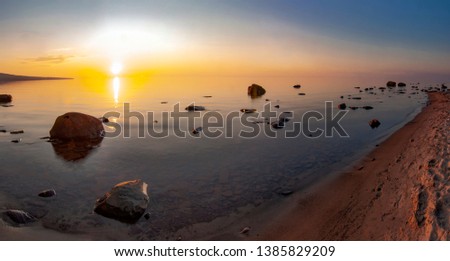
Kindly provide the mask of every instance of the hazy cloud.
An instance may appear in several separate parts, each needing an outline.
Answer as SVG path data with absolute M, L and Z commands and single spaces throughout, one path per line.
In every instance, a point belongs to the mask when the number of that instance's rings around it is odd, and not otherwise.
M 54 63 L 57 64 L 59 63 L 62 63 L 71 58 L 73 58 L 73 56 L 69 55 L 45 55 L 47 56 L 42 56 L 38 57 L 25 59 L 26 61 L 31 62 Z

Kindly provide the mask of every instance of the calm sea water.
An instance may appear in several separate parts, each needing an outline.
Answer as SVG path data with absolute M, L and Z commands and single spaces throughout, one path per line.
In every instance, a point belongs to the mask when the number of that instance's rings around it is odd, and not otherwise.
M 252 99 L 247 96 L 247 86 L 256 81 L 247 78 L 199 78 L 173 79 L 169 78 L 140 81 L 116 78 L 103 81 L 84 80 L 16 82 L 0 85 L 0 92 L 13 95 L 13 107 L 0 107 L 0 130 L 24 130 L 24 134 L 13 135 L 0 132 L 0 209 L 14 208 L 26 210 L 41 218 L 40 224 L 47 228 L 67 233 L 91 233 L 93 239 L 148 239 L 163 238 L 164 234 L 198 222 L 206 222 L 229 214 L 242 206 L 258 204 L 266 200 L 281 197 L 280 192 L 300 190 L 335 170 L 349 165 L 417 114 L 427 99 L 424 94 L 410 95 L 412 91 L 408 86 L 405 94 L 397 94 L 392 91 L 359 92 L 350 81 L 333 82 L 324 80 L 303 82 L 300 90 L 292 88 L 296 80 L 284 78 L 264 78 L 257 81 L 268 90 L 262 98 Z M 269 138 L 262 134 L 250 139 L 239 138 L 239 131 L 249 129 L 235 120 L 232 130 L 233 138 L 220 137 L 213 139 L 204 136 L 180 138 L 172 134 L 173 125 L 162 124 L 160 117 L 163 111 L 173 111 L 173 105 L 179 103 L 182 109 L 194 102 L 207 108 L 206 112 L 217 112 L 224 117 L 229 113 L 244 108 L 262 109 L 267 100 L 281 107 L 276 112 L 293 111 L 294 117 L 283 130 L 277 130 L 278 138 Z M 159 123 L 131 120 L 130 137 L 106 138 L 82 160 L 69 161 L 56 153 L 51 144 L 40 138 L 48 135 L 56 117 L 66 112 L 77 111 L 99 117 L 110 111 L 120 112 L 122 116 L 113 120 L 123 126 L 123 103 L 129 103 L 131 111 L 154 112 Z M 117 183 L 140 178 L 149 184 L 150 205 L 148 209 L 150 220 L 141 219 L 136 225 L 127 225 L 92 213 L 95 201 Z M 335 132 L 332 138 L 319 137 L 312 139 L 301 135 L 296 138 L 283 138 L 281 133 L 292 128 L 293 122 L 299 121 L 306 111 L 324 112 L 325 101 L 334 101 L 333 108 L 337 114 L 337 104 L 344 102 L 350 106 L 374 106 L 373 110 L 351 110 L 340 123 L 350 136 L 342 139 Z M 138 137 L 138 128 L 149 126 L 171 130 L 167 138 Z M 39 191 L 50 188 L 57 190 L 57 196 L 50 199 L 37 198 Z M 371 129 L 367 122 L 373 118 L 379 119 L 382 124 L 378 129 Z M 316 127 L 324 128 L 324 121 L 312 121 L 312 130 Z M 260 130 L 271 128 L 266 123 L 258 123 Z M 186 121 L 181 121 L 180 128 L 189 131 Z M 346 99 L 348 95 L 359 96 L 361 100 Z M 360 88 L 370 87 L 379 83 L 367 83 Z M 21 143 L 11 143 L 12 139 L 22 138 Z

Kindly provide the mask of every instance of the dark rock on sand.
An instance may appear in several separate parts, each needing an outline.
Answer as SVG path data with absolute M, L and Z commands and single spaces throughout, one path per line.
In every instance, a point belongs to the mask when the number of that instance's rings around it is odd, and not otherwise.
M 396 87 L 397 86 L 396 82 L 392 81 L 388 81 L 386 84 L 386 87 Z
M 206 109 L 204 108 L 206 107 L 202 106 L 189 105 L 189 106 L 185 108 L 185 110 L 190 111 L 203 111 Z
M 352 97 L 352 99 L 359 100 L 363 99 L 360 97 Z
M 50 138 L 63 141 L 76 140 L 86 140 L 97 139 L 101 138 L 104 134 L 104 128 L 100 120 L 92 116 L 86 114 L 75 112 L 70 112 L 65 114 L 58 117 L 55 122 L 50 132 Z
M 12 225 L 22 225 L 32 223 L 36 221 L 38 219 L 29 213 L 21 210 L 8 210 L 3 213 L 3 220 Z
M 343 97 L 345 96 L 340 96 L 341 99 L 345 98 Z
M 375 119 L 373 119 L 369 121 L 369 124 L 372 129 L 374 128 L 378 128 L 381 124 L 379 120 Z
M 56 191 L 52 189 L 48 189 L 50 190 L 45 190 L 40 192 L 38 195 L 40 197 L 52 197 L 56 195 Z
M 306 95 L 306 93 L 298 93 L 298 95 L 302 96 Z
M 0 94 L 0 103 L 8 103 L 12 102 L 12 96 L 8 94 Z
M 274 108 L 280 108 L 280 105 L 275 105 Z
M 21 139 L 14 139 L 12 140 L 11 141 L 11 142 L 15 143 L 19 143 L 23 140 Z
M 400 87 L 406 87 L 406 84 L 403 82 L 399 82 L 397 86 Z
M 146 210 L 149 202 L 149 198 L 147 192 L 147 184 L 140 180 L 124 181 L 116 185 L 102 197 L 97 200 L 94 210 L 97 213 L 103 216 L 128 223 L 133 223 L 137 222 Z
M 338 106 L 339 109 L 344 110 L 347 108 L 346 104 L 344 103 L 340 104 Z
M 294 84 L 293 88 L 300 89 L 301 87 L 301 85 L 299 84 L 295 85 Z
M 370 110 L 374 108 L 371 106 L 363 106 L 362 108 L 366 110 Z
M 261 86 L 257 84 L 252 84 L 252 85 L 248 87 L 248 95 L 252 97 L 256 97 L 264 95 L 266 92 L 266 90 Z
M 356 110 L 360 107 L 353 106 L 348 107 L 352 110 Z

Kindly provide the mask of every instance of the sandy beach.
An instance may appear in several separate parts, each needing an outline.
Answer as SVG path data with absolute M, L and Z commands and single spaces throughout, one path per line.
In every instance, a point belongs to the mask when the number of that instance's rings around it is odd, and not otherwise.
M 410 122 L 391 136 L 376 148 L 352 170 L 341 174 L 307 192 L 302 193 L 292 200 L 293 205 L 271 217 L 261 229 L 247 237 L 252 240 L 450 240 L 450 199 L 449 172 L 450 166 L 448 154 L 449 148 L 450 105 L 449 100 L 450 94 L 430 93 L 428 106 Z

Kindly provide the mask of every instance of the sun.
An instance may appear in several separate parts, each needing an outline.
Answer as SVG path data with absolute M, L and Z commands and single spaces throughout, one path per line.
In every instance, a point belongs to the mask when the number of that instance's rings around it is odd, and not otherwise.
M 121 72 L 123 68 L 123 67 L 122 63 L 118 62 L 115 62 L 111 64 L 110 70 L 112 74 L 116 76 L 121 73 Z

